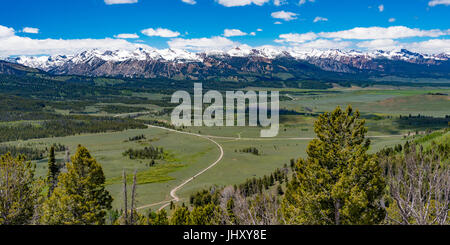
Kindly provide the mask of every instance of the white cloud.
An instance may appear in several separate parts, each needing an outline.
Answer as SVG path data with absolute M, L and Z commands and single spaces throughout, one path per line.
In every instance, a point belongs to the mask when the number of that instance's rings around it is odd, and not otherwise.
M 437 37 L 450 35 L 450 30 L 427 30 L 415 29 L 402 26 L 387 27 L 389 28 L 373 27 L 363 28 L 359 27 L 348 30 L 333 32 L 326 32 L 316 33 L 312 32 L 300 34 L 296 33 L 281 34 L 278 39 L 273 40 L 278 43 L 286 43 L 293 47 L 326 49 L 327 48 L 356 48 L 372 50 L 397 50 L 403 48 L 417 52 L 430 53 L 440 53 L 445 52 L 450 54 L 450 39 L 432 39 L 425 41 L 412 43 L 408 42 L 401 42 L 395 39 L 415 37 Z M 355 40 L 360 40 L 359 42 Z
M 139 1 L 137 0 L 104 0 L 105 4 L 109 5 L 120 4 L 131 4 L 136 3 Z
M 395 49 L 399 47 L 399 43 L 398 42 L 391 39 L 378 39 L 376 40 L 366 41 L 358 43 L 356 45 L 361 48 L 366 48 L 370 50 L 391 50 Z
M 242 30 L 236 29 L 225 29 L 224 32 L 223 36 L 228 37 L 239 36 L 243 36 L 247 35 L 247 33 L 240 31 Z
M 448 6 L 450 5 L 450 0 L 433 0 L 429 2 L 428 5 L 432 7 L 439 5 L 443 5 Z
M 290 21 L 296 19 L 297 19 L 298 14 L 292 12 L 280 11 L 276 11 L 278 12 L 274 12 L 270 15 L 274 18 L 278 19 L 282 19 L 286 21 Z
M 122 33 L 124 34 L 119 34 L 114 36 L 115 38 L 128 39 L 136 39 L 140 37 L 136 34 Z
M 279 35 L 279 39 L 275 40 L 276 42 L 281 43 L 285 42 L 290 43 L 303 43 L 317 39 L 318 37 L 315 33 L 311 32 L 303 34 L 292 33 L 284 34 Z
M 313 20 L 314 23 L 321 21 L 328 21 L 328 19 L 323 17 L 318 16 L 314 18 L 316 19 Z
M 402 48 L 407 49 L 414 52 L 436 54 L 441 53 L 445 53 L 450 54 L 450 39 L 431 39 L 426 41 L 409 43 L 403 43 L 390 39 L 380 39 L 376 40 L 368 41 L 357 43 L 357 47 L 361 48 L 365 48 L 371 50 L 398 50 Z
M 15 34 L 15 32 L 13 28 L 11 28 L 0 25 L 0 38 L 8 37 L 10 36 L 14 36 Z
M 273 23 L 279 25 L 282 24 L 280 21 L 275 21 L 277 22 L 275 22 Z
M 254 4 L 260 6 L 270 1 L 271 0 L 216 0 L 218 3 L 224 6 L 229 7 L 244 6 Z
M 170 48 L 183 49 L 193 50 L 196 51 L 213 50 L 230 48 L 239 45 L 231 40 L 224 37 L 216 37 L 206 38 L 198 38 L 190 39 L 176 38 L 171 40 L 167 42 Z
M 322 39 L 318 39 L 313 41 L 297 45 L 294 46 L 301 49 L 343 49 L 347 48 L 352 45 L 352 42 L 344 41 L 338 41 Z
M 178 32 L 163 28 L 159 28 L 155 29 L 151 28 L 149 28 L 141 31 L 141 33 L 147 36 L 151 36 L 168 37 L 176 37 L 180 35 L 180 33 Z
M 275 6 L 279 6 L 287 4 L 287 0 L 274 0 L 274 4 Z
M 307 0 L 300 0 L 298 4 L 301 5 L 305 4 L 307 1 Z M 315 2 L 315 0 L 308 0 L 310 2 Z
M 0 38 L 0 57 L 5 57 L 13 55 L 69 55 L 92 49 L 120 49 L 133 50 L 138 47 L 149 47 L 146 45 L 138 44 L 134 44 L 122 39 L 114 39 L 110 38 L 98 39 L 72 39 L 68 40 L 60 39 L 34 39 L 26 37 L 14 36 Z
M 381 27 L 367 27 L 369 28 L 358 27 L 348 30 L 333 32 L 323 32 L 318 34 L 322 37 L 331 38 L 354 39 L 364 40 L 365 39 L 393 39 L 413 37 L 437 37 L 449 34 L 448 33 L 437 29 L 431 30 L 423 30 L 416 28 L 410 28 L 403 26 L 392 26 L 387 28 Z
M 396 19 L 394 18 L 389 18 L 389 20 L 387 21 L 391 22 L 391 23 L 396 21 Z
M 254 36 L 256 36 L 256 32 L 250 32 L 249 35 Z
M 182 2 L 193 5 L 197 3 L 196 2 L 195 0 L 182 0 Z
M 432 39 L 426 41 L 410 43 L 405 45 L 405 48 L 415 52 L 432 53 L 436 54 L 439 53 L 445 53 L 450 54 L 450 39 Z
M 379 12 L 383 12 L 384 10 L 384 5 L 382 4 L 378 6 Z
M 37 34 L 39 33 L 39 29 L 38 28 L 26 27 L 22 29 L 22 32 L 26 33 Z
M 263 29 L 259 28 L 256 30 L 259 32 L 263 31 Z

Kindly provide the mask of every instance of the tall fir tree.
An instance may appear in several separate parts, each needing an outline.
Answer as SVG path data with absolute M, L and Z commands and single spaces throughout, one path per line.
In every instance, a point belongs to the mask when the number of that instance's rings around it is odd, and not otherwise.
M 313 127 L 318 138 L 311 141 L 307 148 L 307 160 L 299 159 L 294 168 L 294 178 L 288 185 L 282 205 L 282 209 L 286 222 L 296 224 L 379 224 L 385 217 L 385 212 L 380 203 L 386 184 L 376 156 L 367 153 L 370 143 L 365 137 L 367 130 L 364 126 L 365 121 L 360 119 L 359 111 L 354 112 L 350 106 L 344 111 L 338 106 L 333 112 L 321 114 Z
M 106 210 L 111 209 L 112 198 L 107 190 L 105 190 L 105 177 L 101 165 L 93 158 L 85 147 L 79 146 L 76 153 L 72 158 L 72 162 L 67 164 L 67 172 L 60 174 L 58 178 L 58 184 L 50 197 L 43 205 L 43 214 L 40 221 L 44 224 L 77 224 L 100 225 L 105 223 Z
M 49 188 L 48 196 L 50 196 L 57 183 L 57 179 L 59 172 L 59 168 L 56 162 L 55 154 L 55 150 L 54 146 L 51 146 L 49 154 L 48 167 L 47 181 Z
M 189 225 L 190 223 L 190 212 L 187 207 L 184 206 L 184 202 L 182 207 L 176 207 L 175 210 L 170 219 L 170 224 L 173 225 Z

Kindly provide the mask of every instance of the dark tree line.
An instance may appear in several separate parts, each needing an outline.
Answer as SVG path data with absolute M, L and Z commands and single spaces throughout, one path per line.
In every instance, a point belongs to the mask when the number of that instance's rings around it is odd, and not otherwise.
M 55 152 L 63 152 L 69 149 L 68 148 L 68 147 L 64 145 L 63 145 L 60 143 L 55 143 L 50 147 L 53 147 Z M 46 151 L 50 151 L 49 150 L 46 146 Z
M 122 131 L 126 129 L 142 129 L 147 127 L 142 123 L 131 119 L 127 119 L 108 117 L 78 116 L 59 116 L 61 117 L 58 119 L 40 122 L 38 126 L 29 123 L 7 126 L 0 126 L 0 135 L 2 135 L 0 142 L 22 140 L 37 138 L 58 137 L 73 135 L 84 133 L 101 133 L 109 131 Z
M 401 126 L 405 128 L 411 128 L 411 126 L 419 127 L 436 128 L 442 128 L 448 126 L 450 122 L 450 118 L 449 114 L 444 117 L 439 117 L 425 116 L 420 114 L 416 115 L 412 115 L 410 114 L 407 116 L 401 116 L 396 120 L 400 125 Z
M 145 135 L 141 134 L 142 135 L 138 135 L 133 137 L 130 137 L 129 136 L 128 141 L 137 141 L 141 140 L 146 139 Z
M 163 148 L 151 146 L 147 147 L 143 148 L 145 149 L 133 149 L 131 148 L 124 152 L 122 155 L 127 156 L 131 159 L 163 159 L 164 157 L 164 152 Z
M 22 147 L 7 145 L 0 145 L 0 155 L 5 155 L 3 154 L 9 153 L 14 158 L 19 156 L 20 155 L 24 156 L 26 160 L 40 160 L 46 157 L 46 150 L 36 149 L 38 148 L 26 147 Z
M 260 154 L 259 150 L 255 147 L 249 147 L 241 149 L 240 148 L 239 152 L 246 153 L 248 153 L 256 155 L 260 155 Z
M 114 114 L 125 113 L 130 113 L 137 112 L 148 111 L 148 109 L 143 107 L 128 106 L 110 105 L 106 105 L 101 108 L 101 110 L 105 112 Z

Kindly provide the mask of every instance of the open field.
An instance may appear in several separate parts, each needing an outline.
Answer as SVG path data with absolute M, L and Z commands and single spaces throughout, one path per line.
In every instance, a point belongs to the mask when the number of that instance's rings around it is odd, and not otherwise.
M 359 109 L 369 129 L 368 136 L 392 136 L 386 137 L 372 138 L 371 152 L 375 152 L 387 146 L 393 146 L 407 140 L 402 135 L 429 127 L 421 125 L 412 125 L 398 120 L 398 115 L 418 114 L 437 117 L 443 117 L 450 114 L 450 89 L 435 90 L 422 90 L 418 89 L 402 90 L 385 89 L 381 90 L 365 89 L 316 90 L 282 89 L 282 94 L 289 95 L 290 100 L 281 101 L 281 108 L 295 111 L 304 114 L 282 115 L 279 134 L 276 138 L 258 139 L 261 128 L 255 127 L 195 127 L 182 129 L 186 132 L 210 136 L 224 148 L 224 158 L 216 165 L 176 191 L 182 202 L 188 202 L 189 195 L 198 190 L 215 185 L 219 186 L 239 184 L 249 178 L 263 176 L 299 157 L 304 157 L 308 142 L 314 137 L 313 125 L 317 114 L 332 110 L 338 105 L 344 107 L 348 104 L 352 104 L 354 108 Z M 114 197 L 113 207 L 120 209 L 122 205 L 122 170 L 126 171 L 130 179 L 135 169 L 138 179 L 137 198 L 139 206 L 171 200 L 169 193 L 173 188 L 207 167 L 218 158 L 219 150 L 216 145 L 206 139 L 192 135 L 181 134 L 156 128 L 132 129 L 119 132 L 111 132 L 36 139 L 3 143 L 18 146 L 25 145 L 38 148 L 44 148 L 56 143 L 68 146 L 72 154 L 78 144 L 86 146 L 98 162 L 102 164 L 107 180 L 107 188 Z M 154 119 L 169 121 L 171 116 L 161 112 L 165 106 L 161 104 L 96 103 L 88 106 L 78 112 L 101 116 L 124 116 L 144 108 L 152 112 L 136 118 L 145 120 Z M 167 153 L 164 160 L 156 160 L 156 166 L 148 166 L 149 160 L 132 160 L 121 154 L 130 148 L 140 149 L 150 145 L 163 148 Z M 47 159 L 36 161 L 38 176 L 46 175 Z M 248 146 L 259 149 L 260 155 L 239 152 Z M 152 94 L 139 94 L 153 100 L 163 99 L 164 95 Z M 128 138 L 144 134 L 147 139 L 128 142 Z M 1 122 L 5 125 L 19 125 L 24 122 Z M 57 153 L 57 161 L 63 161 L 64 152 Z M 109 112 L 102 110 L 108 106 L 116 106 Z M 432 127 L 441 128 L 446 126 L 441 123 Z M 157 210 L 164 203 L 150 207 Z M 61 110 L 65 115 L 70 110 Z M 169 108 L 175 105 L 166 104 Z M 38 120 L 32 124 L 39 124 Z

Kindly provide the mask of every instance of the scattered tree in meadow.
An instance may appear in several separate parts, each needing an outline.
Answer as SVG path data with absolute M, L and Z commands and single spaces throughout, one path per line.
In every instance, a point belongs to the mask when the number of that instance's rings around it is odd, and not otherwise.
M 76 224 L 101 225 L 105 223 L 106 210 L 111 209 L 112 198 L 104 186 L 105 182 L 105 177 L 101 165 L 93 158 L 85 147 L 79 146 L 75 154 L 72 158 L 72 162 L 67 164 L 67 172 L 59 175 L 57 185 L 49 199 L 44 203 L 43 210 L 43 214 L 41 220 L 43 224 Z
M 344 111 L 338 106 L 333 112 L 320 115 L 313 128 L 318 137 L 310 142 L 307 149 L 307 159 L 299 159 L 294 168 L 293 179 L 288 185 L 282 205 L 285 222 L 293 224 L 379 224 L 385 217 L 385 212 L 380 203 L 386 185 L 377 158 L 367 153 L 370 143 L 365 137 L 367 130 L 364 126 L 366 121 L 359 119 L 360 115 L 358 111 L 354 112 L 350 106 Z
M 143 148 L 145 149 L 129 149 L 123 153 L 123 156 L 127 156 L 131 159 L 164 159 L 164 155 L 165 153 L 163 149 L 164 148 L 162 148 L 151 146 L 147 147 Z

